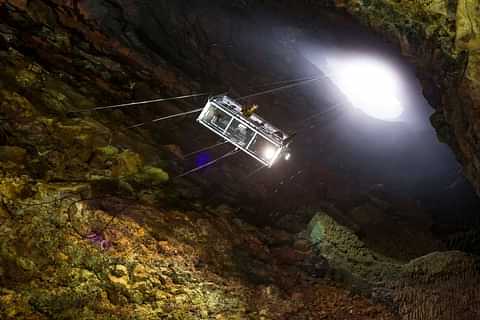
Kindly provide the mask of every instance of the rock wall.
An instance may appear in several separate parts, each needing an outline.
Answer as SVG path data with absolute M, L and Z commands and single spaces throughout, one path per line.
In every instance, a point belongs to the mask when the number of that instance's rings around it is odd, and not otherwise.
M 388 258 L 379 253 L 374 246 L 368 246 L 349 228 L 338 223 L 329 210 L 328 215 L 323 212 L 317 213 L 311 220 L 307 229 L 307 235 L 311 242 L 322 255 L 328 259 L 333 277 L 341 278 L 352 283 L 352 287 L 371 292 L 372 298 L 378 299 L 394 306 L 401 318 L 405 320 L 426 320 L 435 319 L 450 320 L 455 319 L 462 320 L 477 319 L 480 315 L 479 292 L 480 275 L 478 271 L 478 258 L 458 251 L 449 251 L 435 252 L 404 262 Z
M 40 1 L 0 0 L 0 317 L 7 319 L 90 318 L 121 319 L 142 318 L 191 319 L 305 319 L 322 317 L 328 319 L 396 319 L 390 310 L 340 286 L 343 282 L 336 279 L 320 279 L 330 272 L 324 258 L 315 254 L 309 244 L 295 234 L 273 228 L 258 229 L 239 220 L 234 209 L 205 203 L 208 196 L 186 181 L 171 187 L 165 184 L 169 178 L 164 169 L 173 163 L 169 148 L 158 146 L 152 136 L 156 134 L 167 140 L 168 130 L 145 130 L 142 135 L 125 130 L 125 125 L 142 120 L 143 112 L 112 113 L 106 116 L 72 112 L 98 105 L 140 98 L 195 91 L 201 85 L 191 77 L 199 72 L 203 54 L 213 57 L 222 55 L 222 50 L 203 47 L 186 36 L 182 45 L 170 42 L 179 36 L 171 30 L 159 30 L 166 41 L 163 45 L 142 37 L 124 24 L 126 19 L 102 20 L 106 17 L 132 17 L 142 6 L 140 1 Z M 451 12 L 452 6 L 417 6 L 414 16 L 411 2 L 375 2 L 344 1 L 342 5 L 376 29 L 389 24 L 400 28 L 410 14 L 412 32 L 401 43 L 419 66 L 427 95 L 438 111 L 433 121 L 442 135 L 460 155 L 466 154 L 460 142 L 465 132 L 454 126 L 473 124 L 474 118 L 466 118 L 467 104 L 459 106 L 455 101 L 469 97 L 474 102 L 475 56 L 467 25 L 450 34 L 448 26 L 458 26 L 442 14 Z M 327 218 L 332 252 L 345 251 L 362 263 L 359 273 L 384 255 L 372 255 L 356 235 Z M 425 279 L 429 290 L 435 291 L 428 275 L 442 273 L 425 267 L 435 260 L 443 271 L 450 260 L 448 255 L 415 260 L 402 269 L 408 277 Z M 164 49 L 177 44 L 176 49 L 198 46 L 199 58 L 181 69 L 178 64 L 184 57 Z M 405 294 L 405 316 L 415 319 L 418 312 L 411 309 L 420 293 Z M 160 2 L 157 9 L 170 24 L 177 13 L 168 11 L 167 2 Z M 183 31 L 202 33 L 197 24 L 182 16 Z M 475 179 L 476 167 L 468 168 L 475 161 L 473 156 L 461 158 L 471 177 Z M 255 10 L 255 2 L 236 1 L 232 4 L 242 10 Z M 388 35 L 401 37 L 406 31 L 387 30 Z M 400 269 L 378 266 L 374 273 Z M 468 126 L 468 139 L 474 139 L 476 130 Z M 119 31 L 125 36 L 116 38 L 109 35 Z M 435 304 L 429 299 L 423 308 L 430 308 Z M 168 104 L 165 113 L 179 107 Z M 443 293 L 462 282 L 454 281 Z M 157 110 L 148 110 L 147 115 L 162 113 Z M 356 210 L 359 223 L 364 214 Z M 427 29 L 438 22 L 438 29 Z M 392 17 L 381 22 L 378 17 Z M 430 14 L 418 17 L 423 11 Z
M 430 121 L 436 129 L 440 140 L 446 143 L 452 148 L 463 167 L 465 173 L 480 195 L 480 72 L 480 2 L 476 0 L 402 0 L 398 1 L 388 0 L 373 1 L 345 0 L 337 0 L 335 6 L 346 10 L 373 30 L 384 35 L 389 40 L 397 43 L 403 54 L 411 59 L 417 67 L 418 76 L 423 86 L 425 96 L 435 110 Z
M 105 115 L 83 111 L 94 106 L 140 98 L 142 94 L 149 97 L 195 90 L 199 85 L 171 63 L 161 62 L 161 57 L 144 57 L 106 34 L 81 1 L 0 1 L 0 319 L 300 319 L 322 317 L 329 319 L 396 319 L 395 315 L 386 307 L 322 279 L 326 267 L 309 254 L 309 248 L 293 248 L 294 234 L 275 236 L 276 230 L 261 230 L 236 218 L 237 209 L 211 205 L 212 189 L 205 195 L 189 180 L 168 185 L 169 176 L 164 170 L 174 165 L 178 148 L 156 144 L 167 139 L 168 130 L 146 130 L 141 134 L 126 130 L 125 124 L 142 121 L 142 112 L 155 113 L 159 110 L 113 112 Z M 152 139 L 153 134 L 161 135 L 161 139 Z

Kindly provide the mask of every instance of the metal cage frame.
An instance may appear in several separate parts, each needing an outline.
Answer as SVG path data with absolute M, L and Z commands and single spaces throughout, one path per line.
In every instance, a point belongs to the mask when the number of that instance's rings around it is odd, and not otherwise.
M 270 167 L 274 164 L 281 154 L 286 152 L 288 147 L 288 137 L 285 133 L 264 120 L 256 114 L 253 114 L 247 118 L 242 113 L 242 105 L 227 96 L 223 95 L 210 98 L 197 118 L 197 122 L 224 139 L 236 147 L 266 166 Z M 239 141 L 233 138 L 229 131 L 234 121 L 237 121 L 244 128 L 251 130 L 253 134 L 246 143 L 239 143 Z M 230 117 L 224 129 L 207 120 L 207 115 L 212 109 L 212 107 L 222 112 Z M 251 149 L 252 145 L 258 141 L 258 137 L 262 138 L 276 150 L 266 158 Z

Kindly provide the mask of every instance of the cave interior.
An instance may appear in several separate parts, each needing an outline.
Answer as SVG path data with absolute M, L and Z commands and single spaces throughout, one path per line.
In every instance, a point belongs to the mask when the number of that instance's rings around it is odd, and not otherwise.
M 450 138 L 460 132 L 437 125 L 445 105 L 468 105 L 461 101 L 449 101 L 426 59 L 425 46 L 435 52 L 435 38 L 431 44 L 408 42 L 414 48 L 409 51 L 378 26 L 365 20 L 351 1 L 145 1 L 131 0 L 67 1 L 46 0 L 26 1 L 0 0 L 0 240 L 0 317 L 7 319 L 63 319 L 97 317 L 128 319 L 313 319 L 329 309 L 327 319 L 472 319 L 480 315 L 479 294 L 474 285 L 480 281 L 476 256 L 480 256 L 480 229 L 478 181 L 462 143 Z M 258 105 L 257 114 L 292 136 L 289 161 L 279 160 L 269 169 L 242 151 L 186 176 L 182 174 L 231 152 L 232 145 L 218 143 L 222 141 L 195 121 L 196 114 L 155 122 L 151 120 L 204 107 L 207 97 L 219 94 L 242 98 L 243 105 Z M 391 118 L 376 117 L 375 112 L 386 110 L 389 83 L 402 112 Z M 196 94 L 206 95 L 126 107 L 96 108 L 138 101 Z M 444 304 L 453 297 L 462 311 L 444 311 L 432 297 L 438 295 Z M 353 83 L 354 95 L 381 108 L 367 110 L 349 94 L 346 82 Z M 334 294 L 336 307 L 324 305 L 314 298 Z M 375 68 L 386 68 L 389 78 L 381 79 Z M 379 9 L 368 1 L 360 1 L 368 10 Z M 343 65 L 346 77 L 342 83 L 337 73 Z M 359 61 L 370 63 L 366 69 L 355 69 Z M 396 6 L 385 0 L 385 7 Z

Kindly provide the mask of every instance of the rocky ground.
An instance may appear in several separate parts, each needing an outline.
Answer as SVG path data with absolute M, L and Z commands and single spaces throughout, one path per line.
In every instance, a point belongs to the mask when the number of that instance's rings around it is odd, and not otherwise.
M 154 107 L 134 111 L 126 110 L 107 113 L 83 112 L 95 106 L 141 98 L 179 94 L 199 90 L 200 84 L 188 72 L 164 61 L 149 59 L 105 34 L 85 2 L 0 0 L 0 319 L 456 319 L 474 319 L 480 316 L 478 264 L 475 257 L 458 252 L 427 253 L 445 248 L 431 236 L 429 217 L 410 208 L 392 208 L 388 198 L 372 193 L 350 212 L 344 212 L 331 203 L 313 208 L 303 208 L 281 216 L 271 226 L 255 226 L 242 219 L 244 211 L 262 216 L 261 209 L 252 205 L 240 206 L 229 201 L 232 192 L 199 178 L 192 180 L 173 178 L 183 169 L 181 143 L 174 133 L 186 124 L 179 122 L 156 130 L 131 131 L 127 126 L 151 117 L 189 108 L 186 104 L 165 104 L 160 112 Z M 380 230 L 378 238 L 364 237 L 370 230 Z M 235 168 L 220 172 L 235 180 Z M 395 222 L 385 219 L 392 214 L 398 218 Z M 214 187 L 220 196 L 211 194 Z
M 22 206 L 17 199 L 16 205 L 4 205 L 1 218 L 1 314 L 4 319 L 159 319 L 307 319 L 320 317 L 324 319 L 395 319 L 387 308 L 324 278 L 328 268 L 324 259 L 310 254 L 308 244 L 298 240 L 294 249 L 292 234 L 270 230 L 260 230 L 235 219 L 234 210 L 226 206 L 208 207 L 198 206 L 187 211 L 173 208 L 156 208 L 137 201 L 127 201 L 109 197 L 92 200 L 79 200 L 80 187 L 80 185 L 39 185 L 34 203 Z M 55 196 L 65 200 L 37 203 L 42 195 Z

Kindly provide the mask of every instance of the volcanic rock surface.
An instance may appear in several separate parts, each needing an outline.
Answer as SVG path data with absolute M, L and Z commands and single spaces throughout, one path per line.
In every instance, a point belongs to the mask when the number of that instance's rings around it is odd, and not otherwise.
M 403 54 L 411 59 L 417 67 L 417 75 L 422 82 L 425 97 L 436 111 L 431 118 L 432 124 L 437 130 L 439 138 L 453 149 L 462 165 L 465 174 L 476 188 L 478 193 L 480 189 L 480 164 L 478 156 L 479 119 L 480 91 L 480 3 L 476 0 L 446 1 L 448 0 L 402 1 L 380 0 L 382 1 L 335 1 L 335 5 L 344 8 L 371 28 L 398 44 Z
M 269 186 L 234 183 L 248 166 L 240 161 L 237 166 L 222 165 L 192 179 L 175 179 L 176 175 L 189 166 L 182 154 L 213 141 L 201 137 L 188 121 L 177 121 L 158 127 L 148 122 L 151 118 L 189 109 L 199 101 L 161 104 L 141 108 L 94 112 L 90 108 L 128 101 L 222 89 L 227 84 L 245 82 L 238 90 L 247 90 L 252 66 L 229 56 L 234 22 L 215 20 L 216 10 L 205 10 L 196 2 L 188 6 L 185 2 L 112 1 L 0 0 L 0 318 L 5 319 L 447 319 L 474 319 L 480 317 L 478 263 L 475 257 L 459 252 L 443 251 L 446 247 L 432 236 L 429 216 L 410 203 L 397 206 L 387 198 L 371 192 L 346 207 L 327 202 L 315 207 L 296 207 L 278 217 L 251 199 L 264 198 L 269 202 Z M 417 63 L 427 96 L 437 111 L 433 123 L 456 152 L 475 186 L 480 179 L 476 149 L 475 108 L 478 103 L 478 28 L 475 1 L 429 2 L 381 1 L 335 1 L 330 6 L 343 7 L 376 30 L 386 30 L 389 38 L 401 40 L 403 50 Z M 265 60 L 265 70 L 288 69 L 289 55 Z M 256 9 L 254 1 L 234 1 L 230 4 L 241 17 Z M 255 83 L 273 79 L 266 71 L 255 75 Z M 285 199 L 302 203 L 303 189 Z M 324 9 L 319 1 L 307 1 L 313 10 Z M 126 127 L 146 121 L 145 129 L 131 130 Z M 252 50 L 260 59 L 266 52 L 254 46 Z M 244 220 L 258 215 L 256 226 Z M 285 10 L 287 2 L 277 5 Z M 212 44 L 211 33 L 217 34 Z

